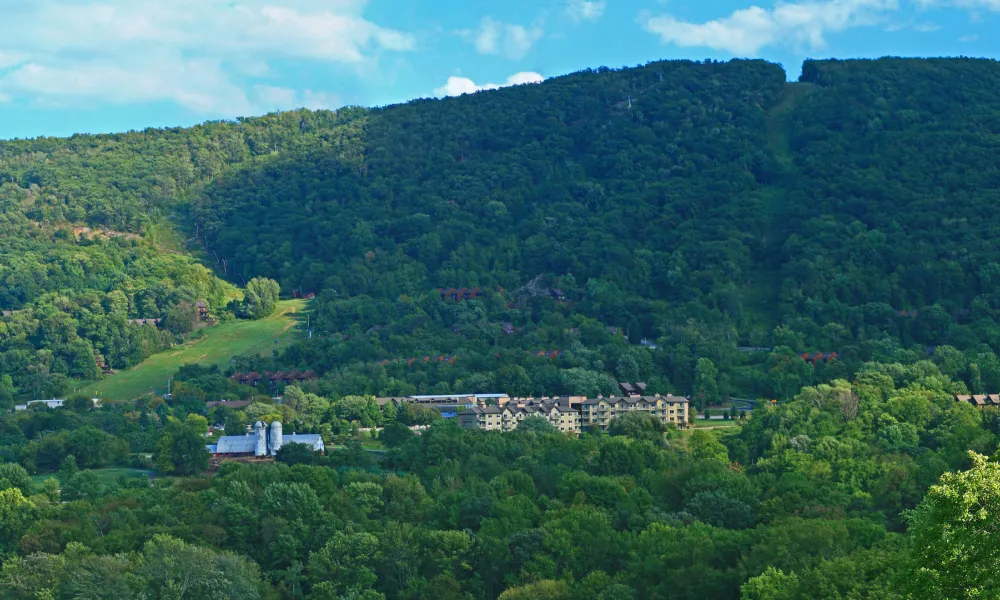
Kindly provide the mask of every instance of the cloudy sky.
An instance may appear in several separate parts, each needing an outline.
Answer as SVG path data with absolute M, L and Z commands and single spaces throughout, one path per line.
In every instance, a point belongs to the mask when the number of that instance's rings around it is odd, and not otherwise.
M 791 78 L 797 77 L 802 58 L 955 55 L 1000 57 L 1000 5 L 996 0 L 580 0 L 0 0 L 0 138 L 117 131 L 194 123 L 301 107 L 334 108 L 345 105 L 379 105 L 531 82 L 589 67 L 634 65 L 657 59 L 759 57 L 785 64 Z

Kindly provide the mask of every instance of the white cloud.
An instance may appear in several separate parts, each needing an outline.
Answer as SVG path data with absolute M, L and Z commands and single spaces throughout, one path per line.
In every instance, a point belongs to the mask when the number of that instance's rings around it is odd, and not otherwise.
M 983 9 L 998 12 L 1000 12 L 1000 0 L 917 0 L 918 4 L 925 8 L 948 7 L 954 7 L 970 9 Z
M 602 17 L 606 6 L 605 0 L 568 0 L 566 11 L 570 18 L 577 22 L 585 21 L 596 22 Z
M 69 103 L 76 99 L 98 103 L 174 102 L 196 112 L 230 117 L 257 110 L 255 103 L 260 95 L 246 79 L 277 76 L 268 63 L 276 59 L 308 60 L 349 67 L 361 73 L 372 71 L 381 53 L 413 50 L 416 42 L 411 35 L 375 24 L 363 17 L 367 0 L 34 0 L 16 3 L 6 9 L 0 25 L 0 69 L 8 68 L 7 74 L 0 73 L 0 94 L 42 103 Z M 320 92 L 298 92 L 295 102 L 327 103 Z
M 978 41 L 979 37 L 978 35 L 967 35 L 959 38 L 958 39 L 959 42 L 968 43 Z
M 48 106 L 69 106 L 93 100 L 115 105 L 162 101 L 171 101 L 194 112 L 230 115 L 249 114 L 253 109 L 243 90 L 229 82 L 217 62 L 194 60 L 159 60 L 154 64 L 117 64 L 101 61 L 77 62 L 70 67 L 55 67 L 33 62 L 22 65 L 0 79 L 0 93 L 13 97 L 24 96 L 31 97 Z
M 337 95 L 307 90 L 300 92 L 291 88 L 262 85 L 256 85 L 253 89 L 255 103 L 266 110 L 276 111 L 306 108 L 311 110 L 328 109 L 335 109 L 343 105 L 340 99 Z
M 22 54 L 6 52 L 0 50 L 0 69 L 5 69 L 19 64 L 25 60 L 26 56 Z
M 519 72 L 507 78 L 506 82 L 503 84 L 488 83 L 483 85 L 478 85 L 472 80 L 468 78 L 455 76 L 450 77 L 445 85 L 434 90 L 435 95 L 440 96 L 457 96 L 465 94 L 473 93 L 484 90 L 493 90 L 516 85 L 540 83 L 544 81 L 544 77 L 538 73 L 534 72 Z
M 544 33 L 541 27 L 534 25 L 529 28 L 518 24 L 504 23 L 488 17 L 483 19 L 478 30 L 466 30 L 457 32 L 468 41 L 472 42 L 479 53 L 484 54 L 503 55 L 511 59 L 517 60 L 523 58 L 542 37 Z
M 780 44 L 792 44 L 814 49 L 825 47 L 825 34 L 855 27 L 875 24 L 884 13 L 898 8 L 897 0 L 829 0 L 797 3 L 779 2 L 770 11 L 757 6 L 738 10 L 726 17 L 702 23 L 687 22 L 670 15 L 640 17 L 646 30 L 659 36 L 663 42 L 684 47 L 705 47 L 741 55 L 757 55 L 762 48 Z

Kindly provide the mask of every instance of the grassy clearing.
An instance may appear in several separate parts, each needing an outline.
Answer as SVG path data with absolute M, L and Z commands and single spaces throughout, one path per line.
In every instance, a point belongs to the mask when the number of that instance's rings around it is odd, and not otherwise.
M 153 472 L 144 470 L 130 468 L 112 467 L 113 468 L 97 469 L 93 470 L 103 485 L 108 486 L 117 483 L 119 477 L 123 476 L 129 478 L 150 477 Z M 33 475 L 31 478 L 36 492 L 41 492 L 43 482 L 50 477 L 55 477 L 55 473 L 47 473 L 45 474 Z
M 282 344 L 298 333 L 293 329 L 298 318 L 305 314 L 306 302 L 302 300 L 279 301 L 275 314 L 265 319 L 254 321 L 231 321 L 203 329 L 201 337 L 153 356 L 131 369 L 117 373 L 82 390 L 113 401 L 126 401 L 141 397 L 166 388 L 167 379 L 183 365 L 190 363 L 212 364 L 224 366 L 235 356 L 251 353 L 266 355 L 274 349 L 274 340 L 278 339 Z
M 726 428 L 739 427 L 743 421 L 737 420 L 704 420 L 698 419 L 694 424 L 694 428 L 700 429 L 707 428 Z

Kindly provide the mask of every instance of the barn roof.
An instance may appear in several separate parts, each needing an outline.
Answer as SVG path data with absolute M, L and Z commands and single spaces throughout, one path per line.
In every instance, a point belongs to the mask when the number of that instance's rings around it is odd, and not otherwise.
M 217 452 L 220 454 L 234 454 L 251 453 L 255 452 L 256 436 L 245 435 L 243 436 L 224 436 L 219 439 L 217 445 Z
M 282 441 L 282 445 L 293 444 L 303 444 L 311 447 L 314 449 L 325 449 L 325 445 L 320 434 L 292 434 L 290 435 L 284 435 Z

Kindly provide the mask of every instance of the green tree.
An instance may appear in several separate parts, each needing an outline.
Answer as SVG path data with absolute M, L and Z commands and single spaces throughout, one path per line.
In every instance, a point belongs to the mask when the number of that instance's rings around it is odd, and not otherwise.
M 256 277 L 247 282 L 243 300 L 240 304 L 237 314 L 242 317 L 252 319 L 260 319 L 271 315 L 275 310 L 280 293 L 280 286 L 276 281 L 262 277 Z
M 794 600 L 799 597 L 797 593 L 798 579 L 795 573 L 786 574 L 770 565 L 765 572 L 748 580 L 740 589 L 740 600 Z
M 276 454 L 275 459 L 281 463 L 290 465 L 303 464 L 309 465 L 314 463 L 316 454 L 310 445 L 305 444 L 293 443 L 283 444 Z
M 164 321 L 164 327 L 169 331 L 177 335 L 184 335 L 193 331 L 198 321 L 198 310 L 192 302 L 187 301 L 183 301 L 174 305 L 167 310 Z
M 206 446 L 206 441 L 203 436 L 178 420 L 171 417 L 160 438 L 153 459 L 157 470 L 164 473 L 182 475 L 192 475 L 202 472 L 207 468 L 209 456 Z
M 650 441 L 656 444 L 662 443 L 666 428 L 661 421 L 657 420 L 651 415 L 641 412 L 627 412 L 611 420 L 609 427 L 609 433 L 613 436 L 625 436 L 633 439 Z
M 12 463 L 4 463 L 0 465 L 0 490 L 13 489 L 19 489 L 24 495 L 31 495 L 32 483 L 30 476 L 26 470 L 18 464 Z
M 67 501 L 80 500 L 95 500 L 101 497 L 104 492 L 104 487 L 95 473 L 89 470 L 84 470 L 76 473 L 66 481 L 61 490 L 62 499 Z
M 1000 572 L 991 566 L 1000 561 L 1000 547 L 996 542 L 995 532 L 1000 530 L 1000 465 L 979 454 L 971 453 L 972 468 L 964 472 L 944 474 L 939 483 L 931 487 L 923 501 L 908 517 L 913 539 L 911 556 L 913 564 L 908 578 L 911 597 L 931 599 L 949 598 L 955 599 L 990 598 L 1000 596 Z
M 571 591 L 567 583 L 563 581 L 547 580 L 544 580 L 518 587 L 513 587 L 505 591 L 499 596 L 499 600 L 570 600 L 572 597 Z
M 696 407 L 702 409 L 708 405 L 715 404 L 719 401 L 718 376 L 718 371 L 714 363 L 708 358 L 699 358 L 695 371 L 695 389 L 694 398 Z
M 75 456 L 69 453 L 61 462 L 57 476 L 64 486 L 79 470 Z
M 33 519 L 33 514 L 35 507 L 30 500 L 26 499 L 19 488 L 0 489 L 0 552 L 7 552 L 15 548 L 22 535 Z
M 548 419 L 542 416 L 536 415 L 532 415 L 523 419 L 518 425 L 516 431 L 522 433 L 533 433 L 537 435 L 543 435 L 553 433 L 557 431 Z

